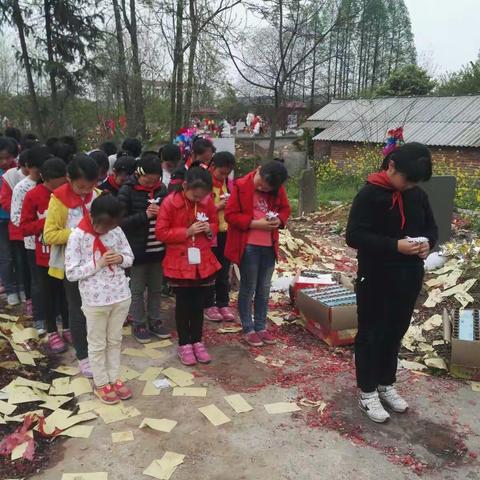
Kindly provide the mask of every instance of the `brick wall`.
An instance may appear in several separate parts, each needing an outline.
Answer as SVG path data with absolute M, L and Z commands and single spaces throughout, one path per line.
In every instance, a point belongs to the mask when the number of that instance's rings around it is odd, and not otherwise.
M 430 147 L 434 162 L 445 161 L 460 163 L 465 167 L 473 171 L 480 169 L 480 148 L 462 148 L 440 147 Z M 332 158 L 337 164 L 341 165 L 345 162 L 347 158 L 354 158 L 356 151 L 361 145 L 349 142 L 337 142 L 315 141 L 314 149 L 315 159 L 320 160 L 327 157 Z M 372 145 L 372 147 L 381 151 L 382 145 Z

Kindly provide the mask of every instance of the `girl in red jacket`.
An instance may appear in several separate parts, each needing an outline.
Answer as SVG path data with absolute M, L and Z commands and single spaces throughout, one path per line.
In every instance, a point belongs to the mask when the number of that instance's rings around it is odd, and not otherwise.
M 43 181 L 27 193 L 24 200 L 21 213 L 20 228 L 24 237 L 35 236 L 35 252 L 36 274 L 39 281 L 45 314 L 49 348 L 54 353 L 61 353 L 67 350 L 66 342 L 71 343 L 71 335 L 68 324 L 68 309 L 62 280 L 49 276 L 50 247 L 43 242 L 43 232 L 51 194 L 56 189 L 66 183 L 66 166 L 64 161 L 56 156 L 47 160 L 41 167 L 41 176 Z M 63 331 L 61 336 L 58 332 L 56 318 L 58 309 L 62 317 Z
M 284 227 L 290 215 L 291 211 L 285 189 L 283 185 L 289 176 L 283 163 L 271 161 L 237 181 L 233 189 L 225 210 L 225 218 L 229 226 L 225 255 L 231 261 L 239 265 L 241 275 L 238 308 L 246 341 L 249 345 L 258 346 L 275 343 L 274 339 L 266 329 L 266 321 L 271 281 L 279 246 L 279 228 Z M 252 301 L 254 297 L 254 318 L 252 320 Z
M 206 295 L 215 281 L 215 274 L 221 267 L 211 249 L 212 238 L 218 232 L 218 219 L 216 209 L 211 195 L 212 187 L 212 178 L 208 171 L 199 167 L 192 167 L 186 174 L 183 191 L 171 193 L 161 204 L 156 226 L 157 239 L 166 245 L 166 253 L 163 263 L 164 274 L 173 288 L 176 296 L 175 320 L 179 339 L 178 356 L 184 365 L 194 365 L 197 361 L 201 363 L 209 363 L 211 358 L 202 342 L 203 317 Z

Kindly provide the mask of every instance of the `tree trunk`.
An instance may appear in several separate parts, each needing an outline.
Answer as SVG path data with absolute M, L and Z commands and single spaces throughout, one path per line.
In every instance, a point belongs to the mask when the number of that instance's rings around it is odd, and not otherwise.
M 276 89 L 274 95 L 274 108 L 273 113 L 271 117 L 271 121 L 270 128 L 271 128 L 270 135 L 270 140 L 268 152 L 268 159 L 271 160 L 274 158 L 275 142 L 276 138 L 276 134 L 278 123 L 278 119 L 280 111 L 281 93 Z
M 185 104 L 183 122 L 185 125 L 189 122 L 192 108 L 193 87 L 194 79 L 194 68 L 196 52 L 198 41 L 198 23 L 196 11 L 196 0 L 189 0 L 189 11 L 191 26 L 191 37 L 189 51 L 187 85 L 185 99 Z
M 63 124 L 62 119 L 62 113 L 59 108 L 57 87 L 56 80 L 56 72 L 55 59 L 52 41 L 52 28 L 51 5 L 49 0 L 44 0 L 44 10 L 45 28 L 47 51 L 47 56 L 49 65 L 48 69 L 51 93 L 51 105 L 52 109 L 51 116 L 51 120 L 54 134 L 58 135 L 60 132 L 59 130 Z
M 180 95 L 180 106 L 178 106 L 178 96 L 179 82 L 181 83 L 178 78 L 180 73 L 183 77 L 183 59 L 182 62 L 182 71 L 179 73 L 180 60 L 183 56 L 183 22 L 184 0 L 177 0 L 176 17 L 175 46 L 173 56 L 173 62 L 172 77 L 170 89 L 170 136 L 172 140 L 175 138 L 176 132 L 180 127 L 181 121 L 177 121 L 177 111 L 182 109 L 182 98 Z
M 139 52 L 137 31 L 136 8 L 135 0 L 130 0 L 130 34 L 132 50 L 133 83 L 133 106 L 135 114 L 135 133 L 145 137 L 146 133 L 146 129 L 144 108 L 143 89 L 141 69 L 139 57 Z
M 22 59 L 26 73 L 29 92 L 32 110 L 32 114 L 35 127 L 40 137 L 44 138 L 45 134 L 42 121 L 33 78 L 31 64 L 26 42 L 25 33 L 25 26 L 18 0 L 14 0 L 13 5 L 13 19 L 17 28 L 22 52 Z
M 177 64 L 176 87 L 176 100 L 175 123 L 175 130 L 178 130 L 182 126 L 183 114 L 183 91 L 184 85 L 183 81 L 184 69 L 183 40 L 183 24 L 184 4 L 184 0 L 178 0 L 177 15 L 177 29 L 176 48 L 178 48 L 177 55 Z
M 176 103 L 176 84 L 177 66 L 175 58 L 174 59 L 173 69 L 172 73 L 170 89 L 170 140 L 173 141 L 176 135 L 175 121 Z
M 121 16 L 120 8 L 118 0 L 112 0 L 115 20 L 115 25 L 118 53 L 118 68 L 120 79 L 119 78 L 123 106 L 127 122 L 127 133 L 131 136 L 135 136 L 135 124 L 131 109 L 126 61 L 125 49 L 123 40 Z

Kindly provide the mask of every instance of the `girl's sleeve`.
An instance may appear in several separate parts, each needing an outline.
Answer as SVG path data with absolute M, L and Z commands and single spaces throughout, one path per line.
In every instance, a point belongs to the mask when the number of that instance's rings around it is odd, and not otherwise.
M 41 234 L 43 230 L 45 222 L 45 218 L 39 219 L 37 213 L 34 201 L 33 200 L 32 195 L 28 192 L 24 200 L 21 213 L 20 226 L 23 235 L 27 237 L 33 235 L 37 236 Z
M 357 195 L 353 201 L 346 229 L 346 243 L 351 247 L 355 249 L 361 249 L 375 253 L 386 252 L 397 252 L 397 239 L 380 235 L 374 232 L 374 209 L 371 208 L 368 191 L 362 190 Z
M 44 240 L 47 245 L 65 245 L 68 241 L 69 237 L 71 233 L 71 229 L 65 227 L 65 216 L 63 210 L 65 207 L 58 199 L 52 196 L 49 203 L 47 215 L 45 220 L 44 233 Z
M 281 223 L 281 228 L 285 227 L 291 214 L 291 207 L 286 192 L 285 187 L 282 186 L 279 192 L 280 198 L 280 203 L 278 212 Z
M 129 268 L 132 266 L 134 259 L 134 254 L 124 233 L 120 228 L 118 232 L 118 238 L 117 236 L 118 242 L 116 248 L 116 252 L 122 256 L 123 260 L 120 266 L 125 269 Z
M 239 194 L 239 189 L 237 185 L 235 185 L 232 190 L 231 195 L 227 202 L 225 210 L 225 219 L 227 223 L 232 225 L 241 230 L 245 231 L 249 230 L 252 219 L 251 215 L 243 213 L 241 210 L 241 206 Z
M 93 256 L 90 258 L 86 258 L 84 254 L 83 241 L 83 234 L 81 230 L 75 229 L 69 237 L 65 253 L 65 274 L 67 279 L 71 282 L 82 280 L 91 276 L 102 268 L 94 264 L 93 260 Z
M 21 226 L 20 225 L 21 213 L 23 201 L 25 197 L 25 190 L 18 188 L 14 188 L 12 198 L 10 218 L 12 223 L 17 227 Z
M 156 236 L 159 241 L 168 244 L 183 244 L 187 238 L 187 227 L 176 227 L 174 228 L 171 226 L 173 217 L 172 204 L 168 197 L 161 205 L 158 213 L 156 225 Z
M 209 224 L 213 235 L 217 235 L 219 226 L 218 214 L 216 209 L 215 204 L 212 198 L 210 198 L 207 207 L 207 214 L 209 218 Z

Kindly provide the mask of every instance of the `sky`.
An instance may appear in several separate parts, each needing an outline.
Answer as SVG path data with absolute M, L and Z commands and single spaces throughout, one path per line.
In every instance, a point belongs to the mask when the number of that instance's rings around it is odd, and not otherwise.
M 480 50 L 480 0 L 404 0 L 409 10 L 420 65 L 426 67 L 432 75 L 438 76 L 448 71 L 454 71 L 471 61 L 476 60 Z

